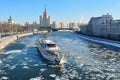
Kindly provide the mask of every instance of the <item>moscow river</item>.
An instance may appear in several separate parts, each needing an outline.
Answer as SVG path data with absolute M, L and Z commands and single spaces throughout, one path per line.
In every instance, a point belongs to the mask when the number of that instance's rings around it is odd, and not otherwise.
M 5 49 L 0 52 L 0 80 L 120 80 L 120 48 L 115 47 L 103 44 L 97 43 L 87 40 L 84 39 L 79 35 L 72 32 L 64 32 L 60 31 L 62 32 L 52 32 L 48 34 L 49 38 L 56 42 L 60 47 L 61 49 L 61 51 L 64 55 L 64 59 L 62 60 L 63 64 L 58 67 L 59 66 L 56 66 L 48 65 L 48 62 L 42 57 L 37 48 L 37 41 L 41 38 L 44 36 L 42 34 L 38 34 L 25 37 L 21 38 L 7 46 Z

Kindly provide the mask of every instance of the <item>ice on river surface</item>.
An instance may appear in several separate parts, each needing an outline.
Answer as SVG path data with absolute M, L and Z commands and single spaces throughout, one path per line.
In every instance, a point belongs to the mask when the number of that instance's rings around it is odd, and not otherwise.
M 57 67 L 48 66 L 48 61 L 46 61 L 41 55 L 39 51 L 38 53 L 37 46 L 37 41 L 40 37 L 41 39 L 41 34 L 35 35 L 33 35 L 26 37 L 21 38 L 12 44 L 9 45 L 6 49 L 1 52 L 0 53 L 4 53 L 0 55 L 0 79 L 7 78 L 10 80 L 21 80 L 22 77 L 22 80 L 68 80 L 103 80 L 101 79 L 110 80 L 119 80 L 120 78 L 120 49 L 116 47 L 106 45 L 104 41 L 104 44 L 100 44 L 93 41 L 86 40 L 86 38 L 72 32 L 64 32 L 60 31 L 62 32 L 55 32 L 49 33 L 49 38 L 53 40 L 60 46 L 61 50 L 60 52 L 64 54 L 64 58 L 62 62 L 63 63 L 65 64 L 61 65 L 63 66 Z M 9 47 L 13 46 L 12 47 L 12 48 Z

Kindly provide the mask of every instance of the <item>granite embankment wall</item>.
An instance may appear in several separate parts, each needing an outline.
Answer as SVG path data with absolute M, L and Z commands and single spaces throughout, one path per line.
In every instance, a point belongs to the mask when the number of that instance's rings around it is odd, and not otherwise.
M 7 45 L 21 37 L 28 36 L 28 35 L 32 35 L 34 33 L 24 33 L 22 34 L 21 34 L 10 36 L 0 40 L 0 50 L 1 50 L 7 46 Z

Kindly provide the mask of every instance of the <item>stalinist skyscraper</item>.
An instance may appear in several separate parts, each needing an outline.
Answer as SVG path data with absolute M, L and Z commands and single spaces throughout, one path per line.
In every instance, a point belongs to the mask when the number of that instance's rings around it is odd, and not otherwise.
M 47 13 L 46 6 L 42 17 L 41 15 L 40 17 L 40 27 L 50 27 L 50 16 L 48 16 L 48 11 Z

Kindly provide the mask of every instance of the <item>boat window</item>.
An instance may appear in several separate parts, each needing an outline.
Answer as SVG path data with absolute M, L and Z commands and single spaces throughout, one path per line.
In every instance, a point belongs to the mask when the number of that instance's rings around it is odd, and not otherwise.
M 47 53 L 49 53 L 49 55 L 54 55 L 54 52 L 52 51 L 46 50 Z
M 56 47 L 56 44 L 47 44 L 48 47 Z

